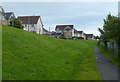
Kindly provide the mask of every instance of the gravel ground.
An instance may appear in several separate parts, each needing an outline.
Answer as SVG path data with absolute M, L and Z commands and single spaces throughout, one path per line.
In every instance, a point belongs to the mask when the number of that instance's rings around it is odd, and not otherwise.
M 96 59 L 97 66 L 100 73 L 104 81 L 105 80 L 118 80 L 118 69 L 115 65 L 111 63 L 111 61 L 107 58 L 100 52 L 98 47 L 95 47 L 94 50 L 94 52 Z M 119 68 L 119 72 L 120 74 L 120 70 Z M 120 78 L 119 81 L 120 82 Z

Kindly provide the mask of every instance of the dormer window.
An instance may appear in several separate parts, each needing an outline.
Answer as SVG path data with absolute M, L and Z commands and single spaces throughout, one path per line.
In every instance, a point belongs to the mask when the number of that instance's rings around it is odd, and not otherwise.
M 67 27 L 63 30 L 66 32 L 71 32 L 73 30 L 69 27 Z

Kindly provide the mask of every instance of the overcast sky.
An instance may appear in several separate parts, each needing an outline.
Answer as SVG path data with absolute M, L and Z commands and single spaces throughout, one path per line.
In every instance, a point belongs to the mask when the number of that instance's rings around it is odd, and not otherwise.
M 120 0 L 2 0 L 0 1 L 7 2 L 118 2 Z
M 103 26 L 103 19 L 105 19 L 107 15 L 107 14 L 111 13 L 113 15 L 117 16 L 118 14 L 118 2 L 114 0 L 109 0 L 115 2 L 71 2 L 73 3 L 67 2 L 3 2 L 2 5 L 4 7 L 5 11 L 12 11 L 14 12 L 16 16 L 36 15 L 40 15 L 41 17 L 45 28 L 48 29 L 50 26 L 51 30 L 54 30 L 56 25 L 63 24 L 73 24 L 76 29 L 78 30 L 82 30 L 87 33 L 93 33 L 95 35 L 99 35 L 98 28 Z M 7 1 L 9 0 L 4 0 Z M 20 0 L 15 0 L 18 1 Z M 25 1 L 27 0 L 23 0 Z M 103 0 L 105 1 L 107 0 Z

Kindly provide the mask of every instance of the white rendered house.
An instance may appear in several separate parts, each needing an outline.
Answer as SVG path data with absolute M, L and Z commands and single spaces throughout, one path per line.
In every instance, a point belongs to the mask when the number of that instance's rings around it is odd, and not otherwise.
M 43 27 L 44 25 L 43 24 L 40 16 L 18 16 L 19 21 L 20 20 L 24 27 L 24 30 L 35 33 L 39 34 L 43 34 Z
M 86 36 L 85 33 L 82 31 L 78 31 L 78 37 L 83 37 L 85 40 Z

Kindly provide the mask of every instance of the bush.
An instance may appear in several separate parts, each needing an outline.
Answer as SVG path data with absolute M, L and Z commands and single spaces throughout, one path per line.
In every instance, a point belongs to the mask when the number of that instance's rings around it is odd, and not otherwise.
M 17 20 L 19 19 L 15 19 L 10 21 L 10 26 L 17 27 L 15 28 L 23 29 L 24 27 L 21 22 L 22 21 Z

